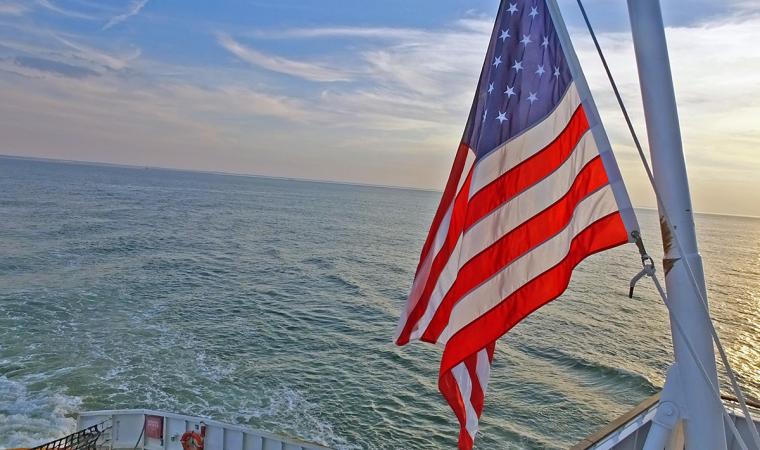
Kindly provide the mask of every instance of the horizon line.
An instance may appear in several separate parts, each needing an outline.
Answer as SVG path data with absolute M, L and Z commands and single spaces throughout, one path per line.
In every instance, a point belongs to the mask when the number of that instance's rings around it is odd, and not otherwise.
M 277 180 L 331 184 L 351 186 L 403 190 L 408 190 L 435 193 L 443 193 L 441 189 L 424 188 L 405 186 L 376 184 L 346 181 L 292 177 L 268 175 L 253 173 L 232 172 L 157 166 L 116 163 L 97 161 L 92 161 L 16 155 L 0 153 L 0 158 L 46 162 L 64 164 L 98 166 L 131 169 L 142 169 L 163 170 L 179 172 L 207 174 L 212 175 L 257 178 Z M 760 216 L 703 211 L 693 211 L 697 214 L 755 219 L 760 219 Z M 657 211 L 657 207 L 635 206 L 634 209 L 650 211 Z
M 269 175 L 254 173 L 218 171 L 210 170 L 181 168 L 162 166 L 144 165 L 68 159 L 16 155 L 0 153 L 0 158 L 24 160 L 79 165 L 110 167 L 130 169 L 141 169 L 158 170 L 226 176 L 258 178 L 277 180 L 332 184 L 362 187 L 368 187 L 401 190 L 409 190 L 436 193 L 442 193 L 442 190 L 429 188 L 424 188 L 408 186 L 387 185 L 335 180 Z

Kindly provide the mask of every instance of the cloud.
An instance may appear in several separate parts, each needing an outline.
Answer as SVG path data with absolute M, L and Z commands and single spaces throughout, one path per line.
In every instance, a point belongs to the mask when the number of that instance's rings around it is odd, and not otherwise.
M 441 146 L 440 151 L 444 152 L 456 143 L 457 135 L 463 129 L 483 58 L 483 50 L 488 44 L 488 32 L 473 32 L 473 21 L 462 21 L 450 25 L 447 32 L 439 33 L 426 30 L 409 31 L 404 29 L 392 31 L 377 29 L 371 31 L 368 35 L 382 34 L 387 37 L 393 36 L 393 41 L 359 49 L 357 58 L 361 60 L 366 69 L 359 87 L 337 91 L 327 91 L 323 100 L 325 108 L 335 109 L 350 118 L 351 123 L 361 120 L 363 126 L 369 129 L 394 131 L 405 130 L 415 133 L 417 138 L 428 139 L 427 134 L 435 135 L 435 142 L 441 142 L 441 135 L 451 139 L 451 143 Z
M 324 82 L 349 81 L 351 78 L 347 71 L 342 71 L 316 64 L 293 60 L 277 56 L 268 55 L 249 47 L 244 46 L 227 35 L 223 34 L 219 34 L 216 39 L 222 47 L 242 60 L 251 64 L 271 71 L 285 74 L 311 81 Z
M 94 48 L 74 40 L 71 34 L 66 34 L 65 38 L 48 29 L 30 25 L 16 25 L 12 33 L 7 33 L 13 38 L 0 35 L 0 71 L 19 77 L 43 80 L 56 76 L 79 79 L 96 77 L 126 70 L 141 53 L 139 48 L 133 48 L 113 54 L 106 51 Z M 134 70 L 122 72 L 121 76 L 134 75 Z
M 265 39 L 287 39 L 320 38 L 366 38 L 388 40 L 405 40 L 417 38 L 426 34 L 424 30 L 409 28 L 381 27 L 317 27 L 311 28 L 304 27 L 281 30 L 259 30 L 251 31 L 245 34 L 253 37 Z
M 87 68 L 73 65 L 53 60 L 27 56 L 16 56 L 14 61 L 17 65 L 39 71 L 53 73 L 74 78 L 84 78 L 90 76 L 97 76 L 98 73 Z
M 118 24 L 119 24 L 136 15 L 146 6 L 149 0 L 132 0 L 128 7 L 126 12 L 112 17 L 102 28 L 102 30 L 107 30 Z
M 0 106 L 0 132 L 7 146 L 34 154 L 34 149 L 65 148 L 69 158 L 86 159 L 78 149 L 85 148 L 94 160 L 184 167 L 429 188 L 441 187 L 467 118 L 493 19 L 469 15 L 435 29 L 340 26 L 240 32 L 240 36 L 263 39 L 347 39 L 348 46 L 312 42 L 309 48 L 324 49 L 316 56 L 331 64 L 299 60 L 284 53 L 272 55 L 224 33 L 214 36 L 221 48 L 250 65 L 233 63 L 226 66 L 174 65 L 169 61 L 140 58 L 140 51 L 106 51 L 73 34 L 38 32 L 33 40 L 13 36 L 17 44 L 0 46 L 0 92 L 11 92 Z M 760 215 L 760 210 L 745 205 L 760 204 L 760 159 L 754 150 L 760 143 L 760 105 L 752 101 L 760 96 L 755 74 L 760 72 L 760 48 L 737 45 L 759 39 L 760 16 L 753 15 L 667 28 L 683 134 L 697 209 Z M 652 205 L 648 186 L 590 39 L 581 28 L 570 32 L 600 109 L 632 196 L 638 205 Z M 630 33 L 603 31 L 598 34 L 633 117 L 646 142 Z M 101 76 L 77 77 L 76 69 L 34 60 L 14 60 L 16 56 L 36 57 L 94 70 Z M 741 199 L 744 206 L 712 201 L 720 195 Z M 46 133 L 39 133 L 39 124 L 44 122 Z M 264 75 L 251 78 L 251 69 Z
M 254 30 L 245 32 L 244 35 L 262 39 L 302 39 L 325 38 L 356 38 L 399 41 L 409 43 L 423 39 L 427 39 L 437 36 L 444 36 L 452 31 L 444 32 L 434 31 L 418 28 L 390 27 L 365 27 L 343 26 L 333 26 L 331 27 L 305 27 L 271 30 Z M 467 31 L 488 33 L 492 26 L 492 19 L 488 17 L 473 17 L 469 15 L 449 25 L 456 35 Z
M 416 154 L 427 154 L 446 159 L 461 133 L 477 80 L 492 23 L 490 19 L 466 18 L 449 25 L 444 32 L 421 29 L 333 27 L 288 29 L 277 32 L 253 32 L 255 37 L 277 39 L 325 38 L 353 38 L 366 39 L 361 45 L 354 46 L 353 57 L 363 59 L 366 72 L 355 74 L 355 84 L 338 90 L 325 90 L 315 105 L 315 114 L 330 113 L 342 118 L 330 126 L 352 131 L 338 131 L 342 142 L 399 142 L 398 148 L 408 148 Z M 760 129 L 757 125 L 760 107 L 753 99 L 760 97 L 760 86 L 754 80 L 760 70 L 760 48 L 749 48 L 736 42 L 753 42 L 760 38 L 760 16 L 750 15 L 739 19 L 694 23 L 688 26 L 668 27 L 667 32 L 685 147 L 693 179 L 697 177 L 700 188 L 694 192 L 718 192 L 735 197 L 739 192 L 729 191 L 743 184 L 742 192 L 760 192 L 760 184 L 752 174 L 760 171 L 760 159 L 754 149 L 760 142 Z M 584 29 L 571 32 L 626 178 L 638 204 L 652 206 L 653 202 L 641 168 L 593 46 Z M 642 138 L 646 136 L 632 44 L 629 32 L 602 32 L 599 36 Z M 439 186 L 448 168 L 442 163 L 440 173 L 428 172 L 406 185 Z M 707 197 L 695 197 L 695 204 L 702 209 L 741 213 L 740 206 L 712 205 Z M 736 181 L 731 187 L 719 181 L 727 176 Z
M 746 148 L 746 142 L 760 139 L 760 128 L 752 124 L 753 118 L 760 117 L 760 107 L 752 100 L 760 95 L 760 86 L 755 81 L 756 74 L 760 72 L 760 48 L 736 45 L 736 42 L 751 42 L 760 38 L 760 15 L 736 22 L 720 22 L 688 27 L 671 27 L 666 30 L 675 87 L 684 138 L 692 159 L 704 158 L 741 165 L 750 162 L 760 170 L 760 160 Z M 629 108 L 638 119 L 639 128 L 643 130 L 643 113 L 632 42 L 629 33 L 604 33 L 600 40 Z M 607 82 L 593 47 L 588 39 L 576 40 L 576 46 L 592 88 L 598 93 L 597 100 L 608 100 L 601 104 L 611 117 L 617 114 L 617 105 L 612 101 Z M 729 148 L 720 152 L 707 151 L 716 141 Z M 736 153 L 736 158 L 725 158 L 727 151 Z M 608 120 L 608 128 L 619 121 Z
M 27 5 L 19 3 L 9 2 L 2 2 L 0 5 L 0 15 L 20 16 L 25 14 L 29 9 Z
M 22 72 L 23 77 L 9 77 L 7 67 L 14 68 L 16 63 L 0 60 L 0 90 L 4 93 L 0 108 L 0 134 L 4 136 L 0 152 L 108 162 L 171 166 L 195 169 L 241 171 L 241 160 L 261 158 L 264 162 L 271 148 L 288 148 L 282 142 L 308 122 L 307 105 L 300 100 L 258 91 L 242 85 L 222 85 L 212 88 L 205 88 L 182 81 L 158 82 L 123 77 L 108 72 L 98 77 L 80 78 L 69 76 L 65 69 L 45 71 L 50 76 L 31 78 Z M 262 154 L 250 154 L 250 148 L 261 148 Z M 256 165 L 247 164 L 249 171 L 254 171 Z M 218 159 L 217 163 L 209 164 L 209 158 Z M 44 123 L 44 133 L 38 132 Z
M 693 187 L 695 207 L 699 210 L 737 214 L 760 214 L 760 209 L 748 205 L 760 205 L 760 183 L 754 174 L 760 172 L 760 160 L 755 149 L 760 142 L 760 129 L 757 125 L 760 107 L 753 99 L 760 96 L 760 87 L 754 74 L 760 73 L 760 48 L 737 44 L 737 42 L 753 42 L 760 38 L 760 16 L 749 16 L 728 22 L 723 18 L 718 21 L 687 26 L 668 27 L 666 31 L 683 141 Z M 592 43 L 584 31 L 570 30 L 573 36 L 582 37 L 574 42 L 617 155 L 624 176 L 634 199 L 639 205 L 654 206 L 654 202 L 617 106 Z M 646 132 L 634 54 L 630 33 L 609 33 L 600 34 L 601 43 L 641 138 L 646 148 Z M 716 195 L 728 199 L 741 198 L 739 202 L 714 202 Z M 752 191 L 753 200 L 745 197 Z
M 96 20 L 97 18 L 91 15 L 59 7 L 50 0 L 37 0 L 37 4 L 48 10 L 52 11 L 67 17 L 88 20 Z
M 226 85 L 211 89 L 205 89 L 189 84 L 172 84 L 165 87 L 172 97 L 183 103 L 192 105 L 191 111 L 206 115 L 210 114 L 216 118 L 227 115 L 233 114 L 239 117 L 255 116 L 276 118 L 296 122 L 306 122 L 308 118 L 307 107 L 303 102 L 290 97 L 270 94 L 258 91 L 239 85 Z
M 113 70 L 121 70 L 127 67 L 131 61 L 139 57 L 141 53 L 141 49 L 134 49 L 132 53 L 128 55 L 119 57 L 110 55 L 103 52 L 58 36 L 54 35 L 55 39 L 67 47 L 76 51 L 73 56 L 79 59 L 82 59 Z

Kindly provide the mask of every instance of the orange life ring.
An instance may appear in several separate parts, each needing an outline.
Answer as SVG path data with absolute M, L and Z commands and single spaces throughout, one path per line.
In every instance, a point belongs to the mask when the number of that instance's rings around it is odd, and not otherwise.
M 184 450 L 203 450 L 203 437 L 198 433 L 194 431 L 187 431 L 181 437 L 180 441 Z

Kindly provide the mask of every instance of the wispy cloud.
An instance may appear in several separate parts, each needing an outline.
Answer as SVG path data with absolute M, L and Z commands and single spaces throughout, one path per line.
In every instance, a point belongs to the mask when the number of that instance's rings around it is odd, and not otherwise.
M 367 40 L 353 50 L 354 58 L 363 60 L 366 71 L 355 75 L 356 85 L 338 90 L 326 90 L 316 104 L 318 114 L 327 111 L 342 118 L 335 125 L 360 131 L 371 139 L 388 140 L 388 134 L 408 140 L 398 148 L 409 148 L 408 142 L 416 142 L 415 152 L 439 151 L 444 154 L 457 138 L 465 119 L 492 24 L 491 20 L 469 17 L 451 24 L 446 31 L 399 28 L 321 27 L 252 32 L 251 36 L 261 39 L 356 38 Z M 760 114 L 760 107 L 751 101 L 760 94 L 752 76 L 760 71 L 759 58 L 748 57 L 746 46 L 738 46 L 735 42 L 751 42 L 759 37 L 760 16 L 750 15 L 736 21 L 717 21 L 667 29 L 685 143 L 693 171 L 706 187 L 708 180 L 720 179 L 712 174 L 719 169 L 756 190 L 760 184 L 746 174 L 760 170 L 760 161 L 753 150 L 760 140 L 760 132 L 755 123 Z M 573 30 L 574 40 L 630 186 L 640 204 L 648 204 L 649 192 L 632 148 L 593 46 L 583 30 Z M 631 39 L 628 33 L 607 32 L 599 35 L 639 128 L 643 131 L 643 121 Z M 726 196 L 733 196 L 726 187 L 715 181 L 707 191 L 724 192 Z M 726 210 L 741 211 L 742 205 L 726 205 Z M 696 202 L 704 209 L 722 209 L 701 203 L 697 197 Z M 349 132 L 345 142 L 358 142 Z M 435 173 L 426 181 L 435 186 Z M 750 54 L 760 54 L 750 48 Z M 711 55 L 709 62 L 703 55 Z
M 99 73 L 87 68 L 73 65 L 54 60 L 36 57 L 26 56 L 16 56 L 13 61 L 16 65 L 37 71 L 51 73 L 74 78 L 84 78 L 90 76 L 95 76 Z
M 243 116 L 273 117 L 289 121 L 305 123 L 308 118 L 307 106 L 302 101 L 290 97 L 262 92 L 240 85 L 227 85 L 218 87 L 214 89 L 205 89 L 187 84 L 179 84 L 166 87 L 173 97 L 187 103 L 195 105 L 192 109 L 195 113 L 213 114 L 217 117 L 232 113 Z
M 469 16 L 451 23 L 449 31 L 443 32 L 417 28 L 395 27 L 367 27 L 345 26 L 317 27 L 303 27 L 271 30 L 251 30 L 244 33 L 244 35 L 262 39 L 302 39 L 325 38 L 356 38 L 380 40 L 402 41 L 407 44 L 437 36 L 445 36 L 451 33 L 458 34 L 467 31 L 479 33 L 488 33 L 492 25 L 492 17 L 483 17 Z
M 128 7 L 127 11 L 121 14 L 112 17 L 102 28 L 102 30 L 106 30 L 111 28 L 116 25 L 121 23 L 134 16 L 140 13 L 141 9 L 142 10 L 150 0 L 132 0 Z
M 39 156 L 62 157 L 98 161 L 172 166 L 172 160 L 187 168 L 224 170 L 239 171 L 241 158 L 266 160 L 268 154 L 263 149 L 272 148 L 287 134 L 286 129 L 302 129 L 307 119 L 307 105 L 300 100 L 263 92 L 241 85 L 220 85 L 209 89 L 178 80 L 142 82 L 107 73 L 97 77 L 85 78 L 69 72 L 70 67 L 50 66 L 47 61 L 26 60 L 27 66 L 19 67 L 12 61 L 0 60 L 0 75 L 9 73 L 6 68 L 43 71 L 49 76 L 36 77 L 34 72 L 14 72 L 15 77 L 0 76 L 0 89 L 5 93 L 0 107 L 0 134 L 7 137 L 1 146 L 4 152 L 21 152 L 36 148 Z M 207 158 L 213 153 L 222 156 L 218 167 L 207 166 Z M 252 148 L 262 148 L 261 154 L 248 154 Z M 44 124 L 45 133 L 38 133 L 40 124 Z
M 50 11 L 52 11 L 61 15 L 72 18 L 88 20 L 96 20 L 96 17 L 88 14 L 60 7 L 51 0 L 37 0 L 37 4 Z
M 131 61 L 139 57 L 141 53 L 140 48 L 135 48 L 130 54 L 123 56 L 114 56 L 104 52 L 76 42 L 54 35 L 59 42 L 76 52 L 74 56 L 79 59 L 82 59 L 113 70 L 121 70 L 127 67 Z
M 217 39 L 218 43 L 225 49 L 247 63 L 272 71 L 289 75 L 311 81 L 324 82 L 348 81 L 352 78 L 347 71 L 343 71 L 317 64 L 294 60 L 276 56 L 268 55 L 250 47 L 246 47 L 229 36 L 225 34 L 218 34 Z
M 105 75 L 110 72 L 118 72 L 127 69 L 141 54 L 141 50 L 133 46 L 125 48 L 119 47 L 105 50 L 81 42 L 82 37 L 68 33 L 63 37 L 53 30 L 27 24 L 15 26 L 16 30 L 7 37 L 0 33 L 0 61 L 5 63 L 0 66 L 0 70 L 26 78 L 47 79 L 55 75 L 73 78 L 82 78 Z
M 29 9 L 27 5 L 21 3 L 9 2 L 0 2 L 0 15 L 20 16 L 26 13 Z
M 363 38 L 387 40 L 403 40 L 414 39 L 428 33 L 423 30 L 411 28 L 379 27 L 317 27 L 311 28 L 305 27 L 280 30 L 256 30 L 247 32 L 246 34 L 253 37 L 265 39 L 290 39 L 313 38 Z

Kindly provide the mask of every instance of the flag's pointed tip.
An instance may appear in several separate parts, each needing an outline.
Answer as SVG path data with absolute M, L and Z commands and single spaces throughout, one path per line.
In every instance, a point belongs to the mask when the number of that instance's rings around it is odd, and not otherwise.
M 460 438 L 458 444 L 459 450 L 472 450 L 474 445 L 474 439 L 465 428 L 460 431 Z

